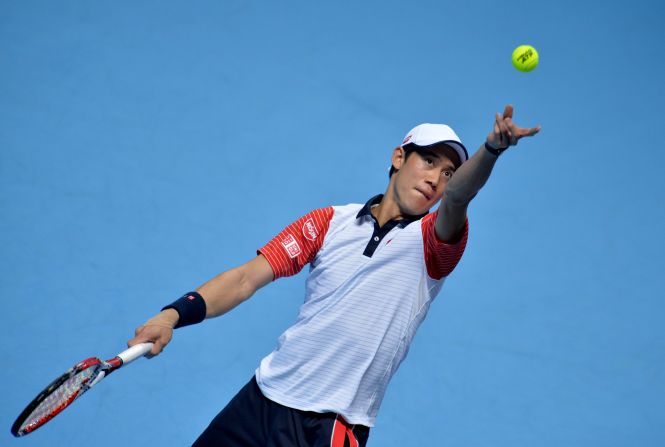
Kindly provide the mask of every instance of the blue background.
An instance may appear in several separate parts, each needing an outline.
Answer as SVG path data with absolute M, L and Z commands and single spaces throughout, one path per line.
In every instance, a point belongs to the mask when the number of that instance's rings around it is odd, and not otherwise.
M 387 395 L 370 438 L 369 446 L 665 446 L 665 344 L 662 281 L 665 219 L 663 130 L 665 15 L 661 2 L 563 1 L 398 2 L 114 1 L 0 1 L 0 292 L 3 304 L 0 378 L 2 445 L 189 445 L 250 376 L 294 318 L 302 301 L 305 273 L 272 284 L 229 315 L 180 331 L 163 355 L 151 361 L 142 359 L 103 383 L 42 429 L 19 441 L 10 437 L 9 426 L 28 401 L 56 376 L 86 356 L 110 357 L 124 348 L 135 327 L 167 303 L 224 270 L 251 259 L 255 250 L 298 216 L 318 206 L 363 202 L 386 187 L 390 153 L 410 128 L 421 122 L 450 123 L 472 152 L 480 146 L 502 106 L 513 103 L 518 125 L 543 125 L 541 134 L 503 155 L 487 185 L 470 206 L 471 233 L 466 255 L 433 305 Z M 539 68 L 529 74 L 516 71 L 509 60 L 514 46 L 532 43 L 541 55 Z

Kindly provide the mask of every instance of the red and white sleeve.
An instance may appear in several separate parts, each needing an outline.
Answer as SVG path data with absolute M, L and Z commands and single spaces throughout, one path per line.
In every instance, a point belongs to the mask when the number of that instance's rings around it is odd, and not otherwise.
M 436 212 L 429 214 L 422 219 L 422 227 L 425 258 L 428 273 L 430 277 L 437 280 L 449 275 L 458 264 L 464 252 L 468 237 L 468 219 L 466 220 L 462 237 L 455 244 L 450 244 L 440 240 L 437 235 L 435 229 L 435 224 L 438 213 L 438 209 Z
M 289 225 L 257 252 L 264 255 L 273 269 L 274 279 L 294 275 L 301 271 L 304 266 L 312 261 L 322 245 L 333 215 L 333 207 L 315 209 Z

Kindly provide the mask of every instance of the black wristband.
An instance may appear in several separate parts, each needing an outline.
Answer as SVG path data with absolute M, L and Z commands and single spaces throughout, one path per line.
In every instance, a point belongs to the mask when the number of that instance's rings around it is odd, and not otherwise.
M 174 328 L 176 329 L 182 327 L 202 322 L 206 316 L 206 305 L 204 299 L 199 293 L 194 291 L 195 292 L 188 292 L 180 298 L 169 305 L 165 306 L 162 310 L 173 309 L 177 311 L 179 315 L 179 318 L 178 322 Z
M 509 146 L 504 147 L 506 148 L 495 148 L 491 146 L 486 142 L 485 142 L 484 146 L 487 151 L 494 155 L 498 157 L 501 153 L 505 151 Z

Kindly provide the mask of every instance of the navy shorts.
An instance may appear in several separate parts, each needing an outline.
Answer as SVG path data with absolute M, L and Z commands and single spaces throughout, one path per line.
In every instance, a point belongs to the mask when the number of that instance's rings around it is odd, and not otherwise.
M 312 446 L 349 447 L 365 447 L 369 434 L 369 427 L 349 424 L 340 416 L 334 413 L 319 413 L 297 410 L 275 403 L 264 396 L 253 377 L 212 421 L 207 428 L 194 443 L 193 447 L 210 447 L 214 446 L 235 447 L 308 447 Z

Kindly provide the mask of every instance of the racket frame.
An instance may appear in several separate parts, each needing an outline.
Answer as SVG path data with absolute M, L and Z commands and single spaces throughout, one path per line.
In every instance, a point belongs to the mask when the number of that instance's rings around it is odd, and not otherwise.
M 11 429 L 11 433 L 16 437 L 21 437 L 34 431 L 54 418 L 78 398 L 112 372 L 146 354 L 151 350 L 153 343 L 143 343 L 132 346 L 115 357 L 106 361 L 102 361 L 96 357 L 90 357 L 78 363 L 52 382 L 33 399 L 17 418 Z M 41 418 L 24 426 L 25 422 L 40 405 L 56 390 L 74 376 L 90 368 L 94 369 L 89 378 L 85 379 L 78 390 Z

